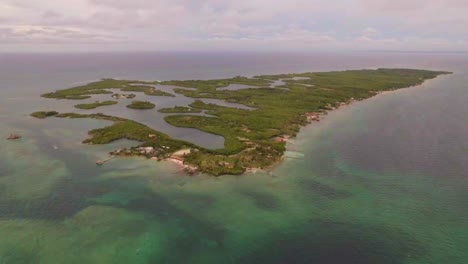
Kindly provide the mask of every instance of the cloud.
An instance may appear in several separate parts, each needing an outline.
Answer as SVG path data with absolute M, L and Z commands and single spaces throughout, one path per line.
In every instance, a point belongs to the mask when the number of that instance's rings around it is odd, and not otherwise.
M 361 36 L 364 37 L 370 38 L 378 35 L 380 33 L 377 30 L 371 27 L 368 27 L 363 30 L 362 29 Z
M 117 37 L 87 32 L 80 29 L 63 27 L 47 27 L 41 26 L 22 25 L 18 26 L 0 26 L 0 40 L 4 43 L 10 42 L 17 43 L 28 43 L 32 42 L 37 43 L 57 43 L 75 42 L 77 41 L 83 43 L 110 41 L 117 41 L 121 39 Z
M 417 11 L 423 9 L 428 5 L 430 5 L 435 1 L 415 0 L 409 0 L 411 1 L 403 0 L 361 0 L 361 3 L 365 9 L 369 9 L 375 12 L 391 13 L 398 12 L 403 12 L 405 13 Z
M 23 43 L 22 47 L 35 48 L 37 43 L 59 43 L 62 50 L 81 50 L 85 42 L 87 49 L 109 49 L 109 43 L 115 43 L 114 49 L 131 49 L 135 50 L 150 49 L 244 49 L 262 50 L 267 49 L 303 50 L 314 49 L 343 49 L 356 50 L 369 49 L 468 50 L 462 46 L 468 39 L 468 16 L 468 1 L 462 0 L 344 0 L 340 1 L 304 0 L 275 1 L 271 0 L 131 0 L 48 0 L 46 5 L 44 0 L 1 0 L 0 5 L 0 51 L 4 50 L 2 43 Z
M 59 13 L 53 10 L 49 10 L 45 11 L 42 15 L 42 18 L 47 19 L 54 19 L 62 17 L 63 16 Z
M 454 11 L 452 9 L 464 9 L 468 8 L 468 2 L 464 0 L 446 0 L 442 1 L 432 0 L 410 0 L 412 1 L 404 0 L 361 0 L 360 3 L 365 9 L 369 9 L 374 11 L 388 13 L 420 13 L 426 10 L 435 9 L 439 9 L 439 11 Z

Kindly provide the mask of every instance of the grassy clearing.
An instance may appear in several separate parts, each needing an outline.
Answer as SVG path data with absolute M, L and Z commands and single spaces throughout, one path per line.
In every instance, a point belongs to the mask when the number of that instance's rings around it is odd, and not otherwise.
M 79 104 L 75 105 L 75 108 L 84 109 L 94 109 L 98 107 L 112 105 L 114 105 L 118 103 L 117 101 L 112 101 L 108 100 L 110 101 L 103 101 L 101 102 L 97 101 L 93 103 L 85 104 Z
M 147 101 L 133 101 L 131 104 L 127 105 L 127 108 L 136 109 L 151 109 L 155 108 L 155 104 L 152 103 Z
M 248 110 L 221 106 L 197 100 L 188 107 L 170 108 L 163 111 L 187 113 L 182 111 L 206 110 L 210 116 L 180 115 L 167 116 L 165 120 L 174 126 L 198 129 L 225 137 L 225 145 L 223 149 L 210 150 L 191 145 L 193 151 L 185 157 L 185 161 L 198 167 L 201 171 L 215 175 L 243 173 L 247 168 L 267 168 L 279 160 L 284 152 L 286 143 L 276 140 L 276 137 L 294 137 L 301 127 L 308 123 L 307 114 L 324 112 L 354 100 L 363 100 L 380 92 L 418 85 L 441 74 L 449 74 L 444 72 L 404 69 L 378 69 L 376 70 L 361 70 L 257 76 L 253 78 L 237 77 L 229 79 L 207 80 L 169 81 L 160 84 L 180 86 L 175 91 L 186 96 L 194 98 L 213 98 L 246 105 L 256 109 Z M 115 125 L 92 133 L 94 142 L 104 143 L 124 135 L 128 138 L 151 142 L 143 137 L 146 132 L 139 134 L 140 126 L 128 120 L 121 124 Z M 127 88 L 130 81 L 104 80 L 102 82 L 89 84 L 95 89 L 85 91 L 101 91 L 106 87 L 120 85 Z M 241 84 L 259 87 L 258 88 L 235 90 L 231 91 L 217 89 L 232 84 Z M 286 83 L 280 88 L 271 88 L 270 86 L 274 80 L 282 80 Z M 179 147 L 180 141 L 170 139 L 167 135 L 166 144 L 172 143 Z M 63 95 L 69 93 L 70 89 L 55 92 Z M 71 96 L 86 96 L 82 94 L 72 93 Z M 308 77 L 301 80 L 293 77 Z M 142 84 L 139 80 L 132 83 Z

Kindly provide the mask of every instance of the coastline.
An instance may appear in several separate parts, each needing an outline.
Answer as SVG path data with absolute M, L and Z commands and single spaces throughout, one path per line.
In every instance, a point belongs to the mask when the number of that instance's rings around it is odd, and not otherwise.
M 386 91 L 380 91 L 376 92 L 373 96 L 366 98 L 362 100 L 355 100 L 353 99 L 346 102 L 340 102 L 338 106 L 333 109 L 328 110 L 323 112 L 313 113 L 320 117 L 316 120 L 312 120 L 306 125 L 301 127 L 298 133 L 302 132 L 305 128 L 314 126 L 318 126 L 322 123 L 320 121 L 324 120 L 330 114 L 336 113 L 341 111 L 345 111 L 349 106 L 359 103 L 365 102 L 371 99 L 392 94 L 399 93 L 403 92 L 410 89 L 420 89 L 424 88 L 427 83 L 435 80 L 445 75 L 441 75 L 433 79 L 429 79 L 420 84 L 406 87 L 406 88 L 390 90 Z M 254 174 L 260 172 L 267 173 L 271 173 L 275 169 L 279 167 L 288 161 L 288 157 L 285 155 L 287 151 L 298 152 L 295 150 L 293 150 L 291 145 L 297 137 L 297 136 L 285 138 L 286 145 L 286 149 L 281 158 L 266 168 L 249 168 L 241 175 L 250 174 Z
M 90 138 L 86 139 L 83 143 L 106 144 L 118 139 L 125 138 L 143 142 L 139 146 L 113 151 L 110 155 L 143 156 L 152 159 L 170 161 L 182 166 L 189 173 L 201 172 L 217 176 L 230 174 L 239 175 L 247 172 L 270 171 L 284 161 L 290 148 L 287 143 L 293 138 L 306 126 L 324 119 L 329 112 L 340 109 L 357 101 L 362 101 L 383 93 L 423 85 L 426 81 L 449 72 L 408 69 L 379 69 L 336 72 L 301 73 L 257 76 L 251 79 L 239 76 L 230 79 L 216 80 L 208 80 L 168 81 L 163 84 L 181 87 L 173 90 L 182 97 L 191 98 L 200 98 L 188 106 L 197 109 L 210 111 L 211 117 L 178 114 L 165 116 L 163 120 L 171 126 L 197 129 L 204 132 L 224 137 L 224 148 L 214 149 L 204 148 L 189 142 L 175 139 L 142 123 L 128 119 L 100 113 L 94 114 L 62 113 L 53 116 L 68 118 L 93 118 L 114 121 L 113 125 L 89 131 Z M 90 98 L 95 94 L 110 94 L 109 89 L 117 89 L 126 90 L 138 81 L 126 80 L 105 79 L 101 81 L 41 95 L 48 98 L 78 100 Z M 217 89 L 233 84 L 245 83 L 260 88 L 276 80 L 285 82 L 280 89 L 243 89 L 232 91 Z M 202 102 L 204 98 L 216 98 L 255 106 L 255 110 L 232 107 Z M 181 150 L 189 148 L 190 152 L 177 155 Z M 146 90 L 147 86 L 141 86 L 141 91 Z M 196 87 L 192 89 L 182 89 L 185 87 Z

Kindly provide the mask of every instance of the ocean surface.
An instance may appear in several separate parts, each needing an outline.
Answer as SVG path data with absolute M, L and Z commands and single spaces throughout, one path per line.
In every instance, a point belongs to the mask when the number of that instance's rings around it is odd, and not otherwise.
M 328 263 L 360 263 L 462 264 L 468 262 L 468 54 L 378 53 L 200 53 L 173 53 L 22 54 L 0 54 L 0 263 Z M 74 111 L 75 101 L 43 99 L 40 94 L 109 77 L 144 80 L 205 79 L 296 72 L 375 68 L 379 67 L 402 67 L 454 71 L 452 75 L 441 76 L 416 87 L 385 93 L 329 113 L 323 121 L 304 127 L 296 138 L 289 143 L 286 161 L 272 171 L 221 177 L 183 175 L 177 164 L 135 158 L 113 159 L 101 167 L 94 164 L 96 160 L 105 157 L 110 150 L 137 143 L 124 140 L 101 146 L 81 145 L 89 130 L 105 126 L 110 122 L 97 120 L 35 119 L 28 114 L 40 110 Z M 125 102 L 118 105 L 77 112 L 102 112 L 135 119 L 178 138 L 188 140 L 207 147 L 216 148 L 223 145 L 223 138 L 196 130 L 171 127 L 163 121 L 164 115 L 154 111 L 137 112 L 122 108 Z M 191 98 L 179 96 L 175 98 L 152 97 L 158 108 L 191 102 Z M 4 140 L 11 133 L 20 133 L 24 138 L 15 142 Z

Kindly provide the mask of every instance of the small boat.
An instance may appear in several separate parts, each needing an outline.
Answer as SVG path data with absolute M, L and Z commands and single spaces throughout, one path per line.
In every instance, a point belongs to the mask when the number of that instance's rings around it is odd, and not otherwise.
M 100 160 L 99 160 L 95 163 L 98 165 L 103 165 L 104 163 L 104 161 Z
M 10 134 L 10 136 L 6 139 L 11 140 L 17 140 L 22 138 L 20 135 L 16 134 Z

